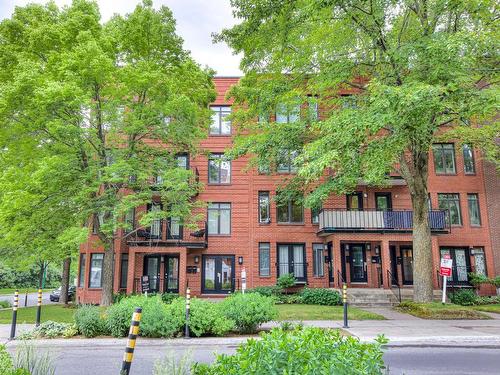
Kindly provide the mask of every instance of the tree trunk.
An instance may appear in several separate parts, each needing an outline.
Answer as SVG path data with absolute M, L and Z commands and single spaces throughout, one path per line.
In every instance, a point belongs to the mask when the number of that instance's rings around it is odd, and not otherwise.
M 43 285 L 43 280 L 45 268 L 45 262 L 41 261 L 40 264 L 39 284 L 39 289 L 42 289 Z
M 114 278 L 113 271 L 114 239 L 109 239 L 105 245 L 105 248 L 103 264 L 102 294 L 101 299 L 101 306 L 108 306 L 112 304 L 113 296 L 113 284 Z
M 62 276 L 61 283 L 61 287 L 60 302 L 65 303 L 63 304 L 68 304 L 69 300 L 68 296 L 69 280 L 70 273 L 71 257 L 66 257 L 63 262 Z
M 429 221 L 428 196 L 428 151 L 413 151 L 410 166 L 407 162 L 403 163 L 402 174 L 408 184 L 411 196 L 413 213 L 413 278 L 414 302 L 432 302 L 433 298 L 433 265 L 431 235 Z

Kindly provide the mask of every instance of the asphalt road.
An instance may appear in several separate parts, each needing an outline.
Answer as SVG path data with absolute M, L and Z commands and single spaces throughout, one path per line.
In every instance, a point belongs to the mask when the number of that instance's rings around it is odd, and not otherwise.
M 495 348 L 481 347 L 472 348 L 454 347 L 406 347 L 388 347 L 385 353 L 384 358 L 390 374 L 418 375 L 423 374 L 430 375 L 435 374 L 472 375 L 476 374 L 487 375 L 500 373 L 500 347 Z M 92 348 L 87 340 L 82 340 L 81 344 L 74 341 L 69 345 L 59 344 L 51 345 L 50 341 L 46 341 L 43 347 L 50 352 L 56 363 L 56 375 L 85 375 L 98 374 L 103 375 L 119 373 L 124 348 L 123 341 L 101 345 Z M 141 342 L 139 340 L 136 349 L 132 366 L 131 375 L 151 374 L 156 360 L 165 357 L 179 361 L 182 356 L 186 354 L 194 361 L 203 362 L 209 362 L 213 360 L 214 352 L 223 353 L 234 353 L 237 344 L 221 345 L 214 342 L 202 345 L 195 344 L 191 345 L 185 341 L 169 347 L 160 341 Z M 13 347 L 8 346 L 11 352 Z
M 36 292 L 34 293 L 28 293 L 27 307 L 28 306 L 36 306 L 37 304 L 37 294 Z M 46 304 L 53 303 L 55 302 L 50 302 L 50 292 L 43 292 L 42 295 L 42 304 Z M 26 294 L 21 291 L 20 289 L 19 300 L 20 307 L 24 307 L 25 305 L 25 298 Z M 0 295 L 0 300 L 5 300 L 9 301 L 13 304 L 14 296 L 12 295 Z

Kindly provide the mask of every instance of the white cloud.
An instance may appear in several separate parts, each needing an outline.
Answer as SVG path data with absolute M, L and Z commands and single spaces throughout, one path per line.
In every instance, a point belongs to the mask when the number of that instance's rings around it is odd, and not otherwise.
M 155 8 L 165 4 L 171 9 L 177 21 L 177 32 L 184 40 L 184 47 L 191 51 L 193 58 L 202 65 L 206 65 L 216 70 L 218 75 L 241 75 L 239 68 L 240 56 L 234 56 L 228 46 L 224 44 L 212 44 L 211 33 L 220 31 L 225 27 L 229 27 L 236 22 L 232 15 L 229 0 L 153 0 Z M 140 0 L 97 0 L 104 22 L 116 13 L 124 14 L 132 11 Z M 16 6 L 23 6 L 29 3 L 46 3 L 46 0 L 0 0 L 0 19 L 9 18 Z M 72 0 L 55 0 L 56 4 L 61 6 L 70 4 Z

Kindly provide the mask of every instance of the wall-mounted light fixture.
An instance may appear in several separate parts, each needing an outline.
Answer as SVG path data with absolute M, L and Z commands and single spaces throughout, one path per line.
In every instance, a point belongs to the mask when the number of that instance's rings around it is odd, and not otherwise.
M 368 243 L 366 245 L 366 250 L 369 251 L 371 250 L 371 245 L 372 244 Z
M 366 198 L 368 197 L 368 194 L 367 193 L 363 193 L 363 197 Z
M 199 256 L 194 256 L 194 263 L 197 264 L 199 263 Z
M 241 265 L 243 264 L 243 258 L 244 257 L 240 256 L 238 258 L 238 264 Z
M 381 246 L 377 245 L 375 247 L 375 254 L 378 255 L 380 254 L 380 247 Z
M 345 244 L 344 249 L 345 256 L 349 256 L 349 245 L 347 244 Z

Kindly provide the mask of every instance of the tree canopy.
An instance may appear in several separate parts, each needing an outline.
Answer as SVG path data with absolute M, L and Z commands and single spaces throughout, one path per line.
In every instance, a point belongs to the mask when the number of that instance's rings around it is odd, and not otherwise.
M 154 10 L 151 1 L 145 0 L 130 14 L 114 17 L 105 24 L 101 23 L 97 4 L 91 1 L 75 0 L 71 6 L 59 8 L 53 3 L 18 7 L 10 19 L 4 20 L 0 25 L 0 120 L 3 124 L 0 137 L 4 154 L 22 150 L 18 157 L 20 163 L 32 158 L 37 159 L 32 165 L 36 173 L 47 172 L 38 188 L 41 199 L 52 191 L 59 193 L 40 213 L 43 217 L 52 206 L 63 206 L 77 215 L 78 225 L 88 225 L 90 217 L 105 252 L 103 275 L 103 305 L 111 302 L 113 245 L 120 228 L 131 227 L 123 218 L 130 209 L 150 203 L 156 193 L 163 203 L 159 210 L 144 214 L 139 221 L 145 226 L 155 219 L 176 216 L 190 222 L 198 218 L 189 214 L 196 203 L 191 199 L 200 188 L 192 171 L 179 167 L 175 156 L 181 152 L 195 154 L 199 140 L 206 134 L 210 116 L 208 105 L 215 97 L 211 71 L 200 67 L 182 47 L 182 40 L 175 32 L 175 20 L 167 6 Z M 14 164 L 2 172 L 7 192 L 15 188 Z M 26 191 L 30 191 L 34 182 L 25 177 Z M 157 176 L 155 190 L 151 188 L 153 176 Z M 6 226 L 7 233 L 14 230 Z
M 443 139 L 458 138 L 458 142 L 471 142 L 483 148 L 486 156 L 498 163 L 499 150 L 495 140 L 500 134 L 498 122 L 491 119 L 498 109 L 498 5 L 495 1 L 395 0 L 231 0 L 234 14 L 242 22 L 215 35 L 215 40 L 227 42 L 236 53 L 243 53 L 241 67 L 245 74 L 240 84 L 230 92 L 241 108 L 234 116 L 241 132 L 231 153 L 234 157 L 244 154 L 254 155 L 253 164 L 272 170 L 292 154 L 298 173 L 286 182 L 288 189 L 305 193 L 308 205 L 317 205 L 334 193 L 352 192 L 361 179 L 371 185 L 386 185 L 389 172 L 399 173 L 407 182 L 414 208 L 414 260 L 415 295 L 417 300 L 430 300 L 432 296 L 432 263 L 427 203 L 428 152 L 433 143 Z M 270 114 L 288 114 L 288 121 L 270 122 Z M 321 116 L 316 114 L 317 102 L 322 109 Z

